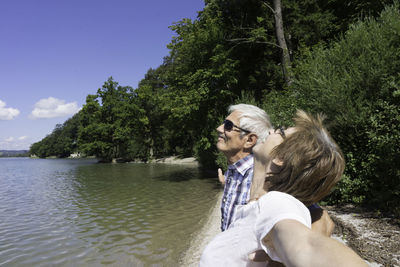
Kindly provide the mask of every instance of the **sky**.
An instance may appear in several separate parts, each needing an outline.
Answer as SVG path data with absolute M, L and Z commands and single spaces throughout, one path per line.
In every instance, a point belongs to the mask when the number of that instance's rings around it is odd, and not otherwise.
M 52 132 L 56 125 L 64 122 L 84 106 L 87 94 L 94 94 L 111 75 L 120 85 L 136 87 L 149 68 L 157 68 L 170 51 L 166 47 L 175 33 L 168 27 L 185 18 L 197 19 L 197 12 L 204 8 L 204 0 L 36 0 L 0 0 L 0 150 L 21 150 L 28 149 L 32 143 L 39 141 Z

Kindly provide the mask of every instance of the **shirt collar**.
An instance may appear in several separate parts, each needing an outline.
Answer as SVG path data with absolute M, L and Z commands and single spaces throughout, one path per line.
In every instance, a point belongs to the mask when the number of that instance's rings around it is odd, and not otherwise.
M 228 166 L 228 169 L 236 169 L 242 176 L 246 173 L 248 169 L 252 167 L 254 163 L 254 159 L 252 154 L 249 154 L 249 155 Z

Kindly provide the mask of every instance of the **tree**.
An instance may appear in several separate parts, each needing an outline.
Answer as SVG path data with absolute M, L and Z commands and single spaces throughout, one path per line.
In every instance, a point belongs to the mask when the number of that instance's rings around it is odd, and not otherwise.
M 132 132 L 129 126 L 130 106 L 134 95 L 132 87 L 122 87 L 110 77 L 98 91 L 96 95 L 89 95 L 82 110 L 81 127 L 79 130 L 79 136 L 78 141 L 80 149 L 85 153 L 89 155 L 94 155 L 103 161 L 108 162 L 115 158 L 123 158 L 127 151 Z
M 278 47 L 281 49 L 281 62 L 283 75 L 287 86 L 291 86 L 290 85 L 292 81 L 291 72 L 291 60 L 289 50 L 286 41 L 284 31 L 283 21 L 282 8 L 282 4 L 280 0 L 273 0 L 273 9 L 266 1 L 262 1 L 263 4 L 269 8 L 272 12 L 274 16 L 275 26 L 275 30 L 277 42 Z
M 35 155 L 42 158 L 51 156 L 55 156 L 59 158 L 62 158 L 70 156 L 70 154 L 76 151 L 77 147 L 77 139 L 78 135 L 79 119 L 80 114 L 79 112 L 71 118 L 66 121 L 62 124 L 57 124 L 51 134 L 50 134 L 40 141 L 33 144 L 32 145 L 29 152 L 31 155 Z
M 138 117 L 134 126 L 135 132 L 136 142 L 144 144 L 143 149 L 147 150 L 146 159 L 155 157 L 161 157 L 173 152 L 168 144 L 171 137 L 166 131 L 167 127 L 165 123 L 168 117 L 168 111 L 161 108 L 166 104 L 163 102 L 166 91 L 165 85 L 162 79 L 162 75 L 165 71 L 165 66 L 161 66 L 156 69 L 149 69 L 144 79 L 140 81 L 138 88 L 135 90 L 136 96 L 135 102 L 138 110 Z

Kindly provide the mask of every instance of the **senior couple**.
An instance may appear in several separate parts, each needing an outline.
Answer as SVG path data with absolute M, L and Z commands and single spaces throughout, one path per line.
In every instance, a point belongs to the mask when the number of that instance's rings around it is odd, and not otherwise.
M 280 262 L 287 266 L 366 266 L 365 262 L 348 247 L 330 238 L 334 225 L 327 213 L 315 204 L 328 194 L 340 179 L 344 169 L 344 159 L 341 151 L 322 124 L 323 118 L 320 116 L 314 117 L 302 111 L 298 111 L 294 121 L 296 126 L 286 129 L 281 127 L 273 129 L 268 116 L 263 110 L 252 105 L 240 104 L 229 107 L 229 116 L 217 129 L 219 135 L 217 147 L 227 158 L 229 165 L 225 175 L 219 170 L 219 180 L 225 185 L 221 206 L 221 232 L 209 243 L 203 252 L 200 261 L 200 266 L 281 266 Z

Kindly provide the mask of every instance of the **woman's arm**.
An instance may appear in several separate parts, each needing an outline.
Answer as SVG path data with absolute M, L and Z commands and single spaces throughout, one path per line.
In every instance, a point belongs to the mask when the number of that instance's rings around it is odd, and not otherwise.
M 278 256 L 281 258 L 286 266 L 308 266 L 306 267 L 317 266 L 369 266 L 357 254 L 348 247 L 341 243 L 333 239 L 326 237 L 311 230 L 299 222 L 298 221 L 286 219 L 276 223 L 268 235 L 267 238 L 271 240 Z
M 327 237 L 330 237 L 334 231 L 335 225 L 330 217 L 327 212 L 327 211 L 317 206 L 317 207 L 310 209 L 312 220 L 311 230 L 323 235 Z M 249 255 L 249 259 L 255 262 L 268 262 L 268 267 L 273 266 L 284 266 L 283 264 L 273 261 L 270 259 L 264 250 L 259 250 L 250 254 Z
M 330 217 L 327 211 L 322 209 L 323 208 L 316 206 L 318 207 L 309 208 L 312 220 L 312 225 L 311 227 L 312 231 L 315 231 L 327 237 L 330 237 L 334 231 L 335 225 L 331 218 Z

